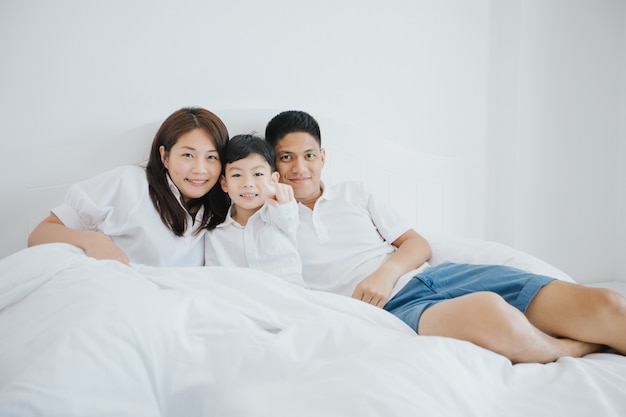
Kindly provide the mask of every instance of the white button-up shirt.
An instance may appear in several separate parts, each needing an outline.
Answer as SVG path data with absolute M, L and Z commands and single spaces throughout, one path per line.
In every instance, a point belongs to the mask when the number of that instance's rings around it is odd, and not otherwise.
M 290 283 L 306 287 L 302 277 L 302 267 L 301 260 L 296 248 L 296 236 L 298 225 L 298 213 L 295 200 L 275 207 L 267 204 L 262 207 L 248 219 L 246 226 L 242 226 L 231 217 L 236 207 L 232 206 L 225 221 L 206 234 L 206 242 L 205 261 L 207 266 L 224 266 L 247 267 L 263 271 L 279 277 Z

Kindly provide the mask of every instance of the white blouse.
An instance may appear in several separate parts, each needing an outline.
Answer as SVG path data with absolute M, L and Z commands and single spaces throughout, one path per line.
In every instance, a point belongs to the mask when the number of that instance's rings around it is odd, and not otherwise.
M 204 264 L 204 238 L 205 230 L 195 233 L 204 213 L 202 207 L 193 219 L 189 214 L 187 220 L 189 225 L 194 224 L 180 237 L 176 236 L 162 221 L 149 196 L 148 185 L 145 169 L 135 165 L 119 167 L 73 185 L 69 188 L 64 204 L 51 211 L 68 227 L 75 229 L 100 231 L 106 235 L 126 253 L 132 263 L 154 266 L 200 266 Z M 180 203 L 180 192 L 168 178 L 171 190 Z

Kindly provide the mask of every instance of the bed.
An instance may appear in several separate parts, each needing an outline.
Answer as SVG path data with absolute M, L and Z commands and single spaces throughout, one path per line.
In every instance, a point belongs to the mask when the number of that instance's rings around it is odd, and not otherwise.
M 382 310 L 345 297 L 302 289 L 259 271 L 235 268 L 158 268 L 94 260 L 70 245 L 54 244 L 23 248 L 28 232 L 62 197 L 68 183 L 97 173 L 69 165 L 63 173 L 22 187 L 24 198 L 14 210 L 27 213 L 27 225 L 15 227 L 9 237 L 17 249 L 0 260 L 0 416 L 359 416 L 402 416 L 425 415 L 448 416 L 626 416 L 626 357 L 602 352 L 582 358 L 562 358 L 553 364 L 512 364 L 503 357 L 467 342 L 444 338 L 418 336 L 403 323 Z M 385 179 L 396 174 L 382 154 L 373 165 L 366 155 L 351 151 L 349 140 L 333 142 L 332 138 L 350 130 L 324 120 L 329 156 L 326 182 L 357 178 L 380 190 L 380 197 L 395 200 L 433 244 L 433 265 L 446 261 L 505 264 L 571 281 L 566 273 L 537 258 L 499 243 L 451 236 L 449 227 L 465 219 L 447 209 L 459 198 L 465 178 L 459 164 L 438 156 L 419 155 L 422 168 L 411 177 L 416 194 L 396 193 Z M 219 111 L 232 133 L 260 131 L 274 111 Z M 106 157 L 110 165 L 142 160 L 158 122 L 121 135 L 119 140 L 134 136 L 136 149 L 125 156 L 128 162 Z

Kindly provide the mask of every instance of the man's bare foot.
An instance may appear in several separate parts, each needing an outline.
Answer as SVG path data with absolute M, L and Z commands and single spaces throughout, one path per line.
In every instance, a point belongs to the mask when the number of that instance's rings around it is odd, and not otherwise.
M 560 357 L 573 357 L 577 358 L 593 353 L 601 352 L 606 350 L 607 348 L 605 345 L 589 343 L 571 339 L 563 338 L 558 339 L 561 348 L 561 352 Z

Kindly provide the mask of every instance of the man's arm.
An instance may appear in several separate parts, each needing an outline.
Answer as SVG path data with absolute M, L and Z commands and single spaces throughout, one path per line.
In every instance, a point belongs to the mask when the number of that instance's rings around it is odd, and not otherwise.
M 66 227 L 63 223 L 55 214 L 51 214 L 48 218 L 44 219 L 31 233 L 28 239 L 28 247 L 48 243 L 58 242 L 71 244 L 84 250 L 88 256 L 98 259 L 110 259 L 119 261 L 125 264 L 129 264 L 129 260 L 126 254 L 105 235 L 97 231 L 85 230 L 78 230 Z
M 382 308 L 388 301 L 394 286 L 398 279 L 405 273 L 417 268 L 429 259 L 432 253 L 430 245 L 428 241 L 414 230 L 410 228 L 392 243 L 397 249 L 381 266 L 357 285 L 352 297 Z

